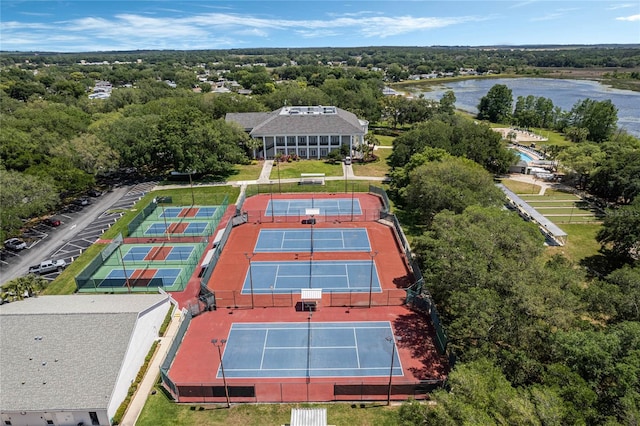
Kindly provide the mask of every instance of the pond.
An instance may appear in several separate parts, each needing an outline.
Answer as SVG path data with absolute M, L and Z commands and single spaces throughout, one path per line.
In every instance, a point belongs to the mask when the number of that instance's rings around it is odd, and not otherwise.
M 594 81 L 584 80 L 533 78 L 497 78 L 495 79 L 474 79 L 458 81 L 431 86 L 425 91 L 407 88 L 410 93 L 416 97 L 423 93 L 425 98 L 439 100 L 446 90 L 453 90 L 456 95 L 456 108 L 472 113 L 477 113 L 477 106 L 481 98 L 486 95 L 490 88 L 496 84 L 505 84 L 513 91 L 514 107 L 517 96 L 528 96 L 543 97 L 551 99 L 554 105 L 566 110 L 570 110 L 576 102 L 588 98 L 598 101 L 610 99 L 618 110 L 618 126 L 636 137 L 640 137 L 640 92 L 616 89 L 604 85 Z

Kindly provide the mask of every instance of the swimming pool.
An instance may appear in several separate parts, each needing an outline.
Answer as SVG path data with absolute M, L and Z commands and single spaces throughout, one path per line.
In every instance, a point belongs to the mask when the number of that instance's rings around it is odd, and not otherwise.
M 528 162 L 534 161 L 534 159 L 530 156 L 525 153 L 518 151 L 518 152 L 520 156 L 523 161 Z
M 521 160 L 528 163 L 534 161 L 534 158 L 519 150 L 513 149 L 520 157 Z

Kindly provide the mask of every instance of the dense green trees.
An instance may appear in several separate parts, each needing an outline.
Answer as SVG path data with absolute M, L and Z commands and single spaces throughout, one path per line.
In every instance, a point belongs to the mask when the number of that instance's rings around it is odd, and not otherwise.
M 497 84 L 491 87 L 491 88 L 485 96 L 481 98 L 478 107 L 478 118 L 482 120 L 488 120 L 495 123 L 507 123 L 511 120 L 513 99 L 512 92 L 506 85 L 501 84 Z
M 504 174 L 515 161 L 515 156 L 502 145 L 500 135 L 485 125 L 476 123 L 472 120 L 461 116 L 444 114 L 438 114 L 428 121 L 420 123 L 394 140 L 393 144 L 394 148 L 388 163 L 393 167 L 401 167 L 408 164 L 412 155 L 420 152 L 426 147 L 441 148 L 456 156 L 463 156 L 476 162 L 492 172 Z
M 626 262 L 629 262 L 640 257 L 640 197 L 631 204 L 614 209 L 609 209 L 604 220 L 603 226 L 599 232 L 597 238 L 600 243 L 604 244 L 606 249 L 610 251 L 614 256 Z
M 597 101 L 590 99 L 585 99 L 578 102 L 574 105 L 567 118 L 568 125 L 573 127 L 586 129 L 588 133 L 588 139 L 595 142 L 602 142 L 609 139 L 616 128 L 617 120 L 617 109 L 610 100 L 601 101 Z
M 0 239 L 3 240 L 21 227 L 23 219 L 27 219 L 42 214 L 55 206 L 59 199 L 58 194 L 51 179 L 47 178 L 39 178 L 30 174 L 22 173 L 15 171 L 8 171 L 0 168 L 0 207 L 0 222 L 2 226 L 0 230 Z

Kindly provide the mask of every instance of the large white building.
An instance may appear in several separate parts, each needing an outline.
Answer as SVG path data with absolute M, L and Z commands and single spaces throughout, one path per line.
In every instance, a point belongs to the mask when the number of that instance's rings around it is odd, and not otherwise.
M 171 298 L 168 294 L 136 295 L 95 295 L 41 296 L 0 306 L 0 421 L 7 426 L 61 425 L 68 426 L 110 425 L 115 412 L 124 399 L 146 356 L 171 305 Z
M 318 159 L 326 157 L 330 151 L 344 149 L 349 155 L 354 156 L 356 147 L 364 143 L 364 137 L 368 131 L 368 122 L 357 118 L 355 114 L 333 106 L 286 106 L 274 111 L 266 113 L 262 112 L 254 113 L 228 113 L 225 118 L 227 122 L 235 122 L 245 129 L 251 137 L 262 141 L 262 147 L 255 155 L 260 158 L 274 158 L 276 154 L 293 155 L 306 159 Z

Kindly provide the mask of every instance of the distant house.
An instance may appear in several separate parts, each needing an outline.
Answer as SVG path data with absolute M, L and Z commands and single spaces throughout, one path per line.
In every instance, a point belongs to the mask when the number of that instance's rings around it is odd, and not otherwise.
M 41 296 L 0 306 L 0 424 L 15 426 L 38 425 L 111 425 L 111 419 L 124 399 L 146 356 L 170 307 L 171 300 L 168 294 L 101 295 Z
M 262 147 L 257 156 L 263 158 L 274 158 L 276 154 L 293 155 L 306 159 L 318 159 L 326 157 L 331 151 L 344 149 L 353 157 L 356 151 L 356 147 L 364 143 L 364 138 L 368 130 L 368 121 L 359 119 L 352 113 L 333 106 L 285 106 L 275 111 L 264 113 L 227 113 L 226 121 L 236 123 L 243 127 L 251 137 L 262 141 Z

